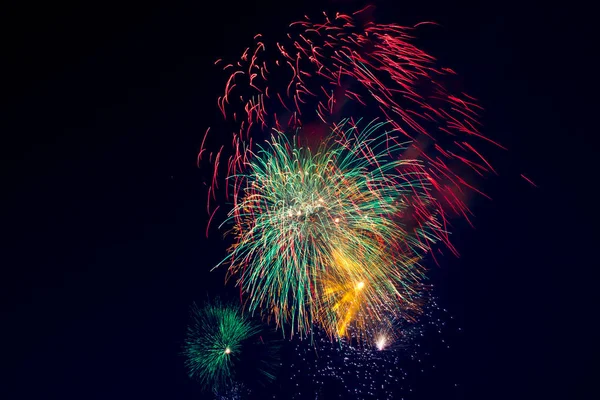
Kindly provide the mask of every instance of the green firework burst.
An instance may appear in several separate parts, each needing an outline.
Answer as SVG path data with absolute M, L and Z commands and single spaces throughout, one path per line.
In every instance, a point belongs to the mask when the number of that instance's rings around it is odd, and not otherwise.
M 215 301 L 207 304 L 200 308 L 194 304 L 191 311 L 192 315 L 191 322 L 188 328 L 184 348 L 184 352 L 189 376 L 196 379 L 206 388 L 221 390 L 236 379 L 236 369 L 247 346 L 251 346 L 256 335 L 262 331 L 261 326 L 253 322 L 245 317 L 240 307 Z
M 234 184 L 236 203 L 229 217 L 236 240 L 227 259 L 230 275 L 237 275 L 239 285 L 248 296 L 248 304 L 251 311 L 259 310 L 274 317 L 279 326 L 291 326 L 292 332 L 302 334 L 309 331 L 315 323 L 320 324 L 333 336 L 347 334 L 352 323 L 361 331 L 367 322 L 385 319 L 384 314 L 396 314 L 419 308 L 416 287 L 424 276 L 418 260 L 429 250 L 429 245 L 438 240 L 443 227 L 428 204 L 434 201 L 430 195 L 431 180 L 420 161 L 403 157 L 408 144 L 399 142 L 392 131 L 384 129 L 386 123 L 371 122 L 361 132 L 352 122 L 344 121 L 315 149 L 301 145 L 296 136 L 290 139 L 280 131 L 274 134 L 269 142 L 250 157 L 244 168 L 245 174 L 230 176 L 231 181 L 244 182 L 244 187 Z M 403 216 L 411 209 L 418 209 L 418 220 L 409 230 Z M 361 291 L 360 296 L 354 294 L 357 289 Z

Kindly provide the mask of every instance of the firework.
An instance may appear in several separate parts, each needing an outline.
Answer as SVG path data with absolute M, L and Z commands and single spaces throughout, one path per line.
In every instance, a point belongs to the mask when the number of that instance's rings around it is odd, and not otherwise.
M 260 373 L 261 377 L 270 380 L 274 378 L 272 366 L 276 352 L 276 346 L 272 346 L 264 341 L 261 335 L 265 333 L 261 326 L 245 317 L 239 307 L 231 304 L 224 304 L 219 301 L 207 303 L 201 309 L 194 304 L 191 311 L 191 322 L 188 326 L 184 349 L 189 376 L 198 380 L 205 389 L 211 388 L 215 393 L 227 393 L 232 390 L 239 392 L 248 374 L 242 371 L 246 369 Z M 258 379 L 254 376 L 249 381 L 254 382 Z
M 230 274 L 236 276 L 242 291 L 248 295 L 250 311 L 267 310 L 281 327 L 291 326 L 291 333 L 306 334 L 317 322 L 333 336 L 345 336 L 351 332 L 362 333 L 365 326 L 383 320 L 385 314 L 407 313 L 419 308 L 418 295 L 414 287 L 424 276 L 418 260 L 440 236 L 442 226 L 433 214 L 424 214 L 420 225 L 407 230 L 400 215 L 411 205 L 426 210 L 426 205 L 434 201 L 429 194 L 429 179 L 420 162 L 400 157 L 407 147 L 402 143 L 393 143 L 393 129 L 386 130 L 387 123 L 370 123 L 362 130 L 347 120 L 314 150 L 301 144 L 298 135 L 289 140 L 283 133 L 276 133 L 266 145 L 250 157 L 243 176 L 235 175 L 232 179 L 243 179 L 247 184 L 230 214 L 235 242 L 227 259 Z
M 373 343 L 378 332 L 387 332 L 379 344 L 383 349 L 396 319 L 411 320 L 421 309 L 419 286 L 425 277 L 424 256 L 436 257 L 431 245 L 438 242 L 457 255 L 449 239 L 448 217 L 459 215 L 469 220 L 468 195 L 478 191 L 472 181 L 495 171 L 476 146 L 501 146 L 479 133 L 477 100 L 465 94 L 449 92 L 441 82 L 455 74 L 451 69 L 438 67 L 435 58 L 415 46 L 413 35 L 417 28 L 366 21 L 361 12 L 324 17 L 320 23 L 307 18 L 291 24 L 285 40 L 271 43 L 256 34 L 254 46 L 247 47 L 238 61 L 222 66 L 230 74 L 217 105 L 233 135 L 229 146 L 225 143 L 216 151 L 206 151 L 204 137 L 197 160 L 212 165 L 212 181 L 208 190 L 209 225 L 216 213 L 217 190 L 224 188 L 225 198 L 233 204 L 226 221 L 235 239 L 229 255 L 223 262 L 246 298 L 248 309 L 273 319 L 290 336 L 307 334 L 317 325 L 331 338 L 350 338 Z M 376 121 L 359 130 L 361 119 Z M 219 185 L 224 176 L 228 184 Z
M 452 93 L 441 83 L 456 73 L 451 69 L 438 67 L 435 58 L 415 46 L 413 35 L 422 24 L 412 27 L 366 21 L 360 10 L 352 15 L 338 13 L 332 17 L 325 14 L 322 22 L 313 22 L 308 18 L 291 24 L 285 40 L 271 43 L 260 35 L 255 35 L 255 44 L 245 49 L 239 61 L 222 66 L 230 75 L 218 103 L 219 109 L 233 131 L 232 154 L 227 163 L 220 163 L 221 151 L 209 155 L 215 166 L 214 181 L 208 196 L 213 198 L 219 176 L 242 174 L 248 158 L 270 129 L 287 132 L 303 128 L 304 136 L 317 140 L 341 119 L 359 116 L 388 120 L 400 135 L 413 142 L 412 157 L 425 163 L 443 212 L 460 215 L 469 220 L 470 213 L 464 201 L 471 191 L 479 192 L 471 182 L 474 178 L 495 171 L 477 148 L 479 144 L 502 147 L 479 133 L 478 113 L 480 108 L 475 99 L 463 93 Z M 239 190 L 233 189 L 227 195 L 235 197 L 239 195 Z M 236 184 L 241 187 L 245 184 L 240 180 Z M 218 168 L 226 172 L 219 175 Z M 202 148 L 199 157 L 206 151 Z

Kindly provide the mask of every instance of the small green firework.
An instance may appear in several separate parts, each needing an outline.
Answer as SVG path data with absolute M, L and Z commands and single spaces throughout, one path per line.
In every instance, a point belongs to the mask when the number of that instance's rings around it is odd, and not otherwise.
M 184 346 L 184 353 L 187 359 L 186 364 L 189 376 L 196 379 L 207 389 L 220 390 L 234 381 L 235 377 L 235 368 L 238 363 L 247 343 L 251 343 L 256 336 L 261 331 L 261 327 L 244 316 L 240 307 L 230 304 L 223 304 L 219 300 L 211 303 L 207 303 L 201 308 L 194 304 L 191 310 L 191 322 L 187 330 L 187 334 Z

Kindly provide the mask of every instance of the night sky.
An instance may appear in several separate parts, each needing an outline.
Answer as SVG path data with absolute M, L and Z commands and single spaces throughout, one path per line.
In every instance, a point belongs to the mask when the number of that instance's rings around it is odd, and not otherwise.
M 2 399 L 202 399 L 198 386 L 187 377 L 181 353 L 190 304 L 223 293 L 223 271 L 208 272 L 225 254 L 227 244 L 215 230 L 207 240 L 205 191 L 195 159 L 205 130 L 221 118 L 215 103 L 227 76 L 212 65 L 217 58 L 235 60 L 256 34 L 281 36 L 289 22 L 324 11 L 357 10 L 364 2 L 341 1 L 299 2 L 252 1 L 128 3 L 106 1 L 3 4 L 0 11 L 2 74 L 0 120 L 1 143 L 0 260 Z M 435 352 L 425 375 L 411 374 L 414 399 L 573 399 L 598 397 L 598 389 L 590 390 L 596 356 L 590 341 L 599 337 L 593 325 L 597 310 L 591 312 L 597 231 L 592 220 L 596 212 L 597 179 L 593 142 L 597 140 L 598 86 L 596 26 L 589 9 L 570 1 L 555 7 L 548 2 L 408 2 L 375 0 L 377 21 L 411 25 L 421 21 L 436 21 L 442 25 L 418 37 L 417 44 L 459 73 L 464 90 L 479 99 L 485 110 L 483 132 L 510 148 L 488 154 L 501 176 L 488 179 L 482 189 L 494 199 L 474 198 L 475 229 L 457 220 L 453 239 L 461 258 L 446 255 L 432 273 L 441 307 L 448 310 L 463 333 L 450 335 L 452 350 Z M 518 176 L 522 173 L 536 181 L 537 190 Z

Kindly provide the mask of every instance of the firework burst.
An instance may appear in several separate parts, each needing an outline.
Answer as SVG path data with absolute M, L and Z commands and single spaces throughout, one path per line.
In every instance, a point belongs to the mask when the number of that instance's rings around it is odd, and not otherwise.
M 255 36 L 255 44 L 245 49 L 239 60 L 222 68 L 230 74 L 218 103 L 221 113 L 233 129 L 232 155 L 226 164 L 219 162 L 222 152 L 211 154 L 209 158 L 229 176 L 243 173 L 248 158 L 265 133 L 274 129 L 287 132 L 303 128 L 304 136 L 313 135 L 317 140 L 341 119 L 359 116 L 387 120 L 400 135 L 413 143 L 412 158 L 424 161 L 443 212 L 459 215 L 469 219 L 470 213 L 465 203 L 467 196 L 478 189 L 470 182 L 475 178 L 495 171 L 476 146 L 483 144 L 499 145 L 479 133 L 478 113 L 481 109 L 476 100 L 462 92 L 453 94 L 441 83 L 456 73 L 451 69 L 438 67 L 435 58 L 415 46 L 413 35 L 422 24 L 413 27 L 375 23 L 364 18 L 361 10 L 351 15 L 339 13 L 332 17 L 326 14 L 321 22 L 314 22 L 308 18 L 292 23 L 285 40 L 271 43 L 259 34 Z M 217 185 L 215 178 L 208 197 L 213 196 Z M 228 194 L 236 197 L 240 191 L 233 190 Z M 202 148 L 199 155 L 201 160 L 206 150 Z
M 441 235 L 443 228 L 434 214 L 424 214 L 418 226 L 407 230 L 400 215 L 410 206 L 423 210 L 435 200 L 429 195 L 430 185 L 429 178 L 420 162 L 401 157 L 407 145 L 394 141 L 394 129 L 386 130 L 387 123 L 370 123 L 362 131 L 350 121 L 345 121 L 315 150 L 301 145 L 298 135 L 289 140 L 283 133 L 276 133 L 266 145 L 250 157 L 245 168 L 246 174 L 231 176 L 233 180 L 242 179 L 246 184 L 230 215 L 235 241 L 227 260 L 230 275 L 236 276 L 242 291 L 248 294 L 250 311 L 269 310 L 264 314 L 273 315 L 279 327 L 292 326 L 291 333 L 306 334 L 314 323 L 318 323 L 334 337 L 362 331 L 368 321 L 380 321 L 384 313 L 406 313 L 419 308 L 414 284 L 423 280 L 423 270 L 419 263 L 420 258 Z
M 236 62 L 222 66 L 230 74 L 217 105 L 232 133 L 231 145 L 223 144 L 218 151 L 206 151 L 204 135 L 197 162 L 210 164 L 213 178 L 208 190 L 209 226 L 216 213 L 217 190 L 225 188 L 225 198 L 233 204 L 226 221 L 234 240 L 229 256 L 219 264 L 228 266 L 228 277 L 235 280 L 250 310 L 274 320 L 288 336 L 309 334 L 315 326 L 323 329 L 331 339 L 352 338 L 386 349 L 397 319 L 409 321 L 422 310 L 420 288 L 425 276 L 423 257 L 442 252 L 442 247 L 457 254 L 449 239 L 448 218 L 454 216 L 471 217 L 466 201 L 472 192 L 479 192 L 472 180 L 496 172 L 475 146 L 501 146 L 479 133 L 478 101 L 463 93 L 452 93 L 440 82 L 455 74 L 451 69 L 438 67 L 436 60 L 413 44 L 415 28 L 364 20 L 362 10 L 352 15 L 325 16 L 321 23 L 306 19 L 291 24 L 286 40 L 270 43 L 259 34 Z M 386 122 L 373 122 L 359 129 L 361 119 Z M 444 243 L 432 251 L 433 243 Z M 225 176 L 228 184 L 218 185 Z
M 264 378 L 270 380 L 274 378 L 273 369 L 277 348 L 264 341 L 260 335 L 264 329 L 258 324 L 253 322 L 244 316 L 240 307 L 215 301 L 205 304 L 201 309 L 194 304 L 191 310 L 191 322 L 188 326 L 184 349 L 189 376 L 198 380 L 206 390 L 210 388 L 216 393 L 242 387 L 245 374 L 240 374 L 242 369 L 248 368 L 257 372 Z M 252 376 L 252 380 L 256 381 L 257 377 Z

